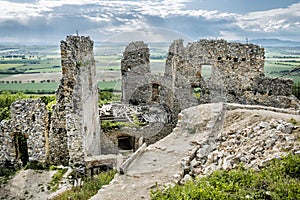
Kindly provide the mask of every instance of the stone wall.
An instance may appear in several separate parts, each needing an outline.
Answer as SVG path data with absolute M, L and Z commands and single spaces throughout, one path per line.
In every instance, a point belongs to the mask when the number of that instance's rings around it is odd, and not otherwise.
M 4 167 L 7 165 L 12 165 L 16 163 L 17 161 L 15 153 L 15 148 L 13 139 L 14 139 L 11 133 L 11 121 L 9 120 L 2 120 L 0 123 L 0 167 Z
M 256 104 L 286 108 L 299 108 L 299 103 L 292 95 L 292 87 L 293 83 L 291 79 L 269 78 L 264 76 L 264 49 L 257 45 L 250 44 L 232 43 L 222 40 L 208 40 L 204 39 L 197 42 L 190 43 L 185 47 L 182 40 L 180 39 L 175 41 L 170 45 L 166 61 L 164 76 L 153 76 L 148 69 L 148 61 L 146 71 L 144 65 L 139 65 L 140 63 L 136 56 L 128 58 L 127 54 L 139 55 L 140 50 L 137 45 L 130 44 L 125 50 L 122 62 L 123 98 L 123 102 L 137 104 L 144 103 L 149 104 L 153 103 L 153 84 L 158 85 L 158 88 L 167 88 L 168 92 L 168 98 L 156 103 L 167 105 L 170 109 L 176 113 L 183 109 L 203 103 L 216 102 L 229 102 L 245 104 Z M 202 75 L 202 65 L 211 65 L 211 76 L 205 79 Z M 125 70 L 123 63 L 137 63 L 134 68 L 135 73 L 130 73 Z M 159 99 L 163 99 L 166 95 L 159 91 Z M 145 60 L 149 61 L 149 54 L 147 49 Z M 195 94 L 195 90 L 200 90 L 200 94 Z M 146 45 L 142 43 L 143 48 Z M 129 48 L 131 52 L 127 52 Z
M 1 129 L 0 133 L 1 141 L 1 155 L 0 162 L 4 163 L 6 159 L 8 161 L 15 163 L 20 163 L 24 165 L 29 161 L 37 161 L 41 163 L 45 163 L 48 162 L 49 154 L 49 147 L 48 128 L 49 124 L 48 117 L 48 112 L 44 103 L 40 99 L 34 100 L 30 99 L 28 100 L 22 100 L 14 102 L 11 106 L 11 120 L 1 122 Z
M 114 103 L 105 105 L 100 108 L 100 119 L 101 123 L 112 123 L 117 124 L 120 126 L 109 127 L 107 128 L 103 127 L 102 131 L 101 140 L 102 154 L 110 154 L 114 153 L 117 154 L 125 150 L 131 150 L 135 151 L 144 141 L 148 144 L 154 143 L 165 136 L 172 131 L 172 114 L 168 108 L 160 105 L 149 105 L 139 106 L 127 104 Z M 131 140 L 131 144 L 124 149 L 120 143 L 120 138 Z
M 145 43 L 141 41 L 136 41 L 138 42 L 132 42 L 128 45 L 126 47 L 124 51 L 122 60 L 121 61 L 122 86 L 122 101 L 127 103 L 132 96 L 132 92 L 134 92 L 135 91 L 131 89 L 133 88 L 137 88 L 144 85 L 148 82 L 148 78 L 147 75 L 150 75 L 150 61 L 149 56 L 150 56 L 148 47 Z
M 198 42 L 190 43 L 184 48 L 182 40 L 176 40 L 171 44 L 166 64 L 165 76 L 171 77 L 175 80 L 175 94 L 179 100 L 184 99 L 191 104 L 194 104 L 191 95 L 182 95 L 179 97 L 182 92 L 176 92 L 181 90 L 177 88 L 184 88 L 188 91 L 188 87 L 192 88 L 201 87 L 201 96 L 197 103 L 218 102 L 231 102 L 245 104 L 255 104 L 286 108 L 299 108 L 299 103 L 292 95 L 292 88 L 293 82 L 291 79 L 271 78 L 265 77 L 264 72 L 264 49 L 256 45 L 251 44 L 231 43 L 224 40 L 199 40 Z M 212 70 L 210 78 L 204 80 L 201 73 L 202 69 L 202 65 L 211 65 Z M 190 86 L 185 85 L 181 83 L 188 83 Z M 192 105 L 186 105 L 187 108 Z
M 180 39 L 175 41 L 170 45 L 166 61 L 165 72 L 163 76 L 152 75 L 150 69 L 150 58 L 149 49 L 145 43 L 139 41 L 130 43 L 125 49 L 121 63 L 122 81 L 122 102 L 126 104 L 130 104 L 138 106 L 145 105 L 151 106 L 158 105 L 164 106 L 170 110 L 172 122 L 168 124 L 175 128 L 178 113 L 182 110 L 200 104 L 214 102 L 231 102 L 244 104 L 263 105 L 284 108 L 299 108 L 299 101 L 292 94 L 292 89 L 293 81 L 289 79 L 269 78 L 264 76 L 264 49 L 257 45 L 236 43 L 230 43 L 224 40 L 202 40 L 184 45 L 182 40 Z M 203 65 L 211 65 L 211 76 L 205 79 L 202 74 L 203 69 Z M 116 134 L 109 133 L 108 138 L 112 141 L 116 141 Z M 132 137 L 141 135 L 134 131 L 130 131 Z M 157 131 L 152 138 L 160 139 L 159 134 Z M 169 127 L 163 135 L 167 135 L 171 129 Z M 151 138 L 148 142 L 154 142 Z
M 100 132 L 98 106 L 98 93 L 96 77 L 95 61 L 93 55 L 93 42 L 89 37 L 69 36 L 61 44 L 62 70 L 63 77 L 56 93 L 57 103 L 53 108 L 52 122 L 50 136 L 52 142 L 50 150 L 51 154 L 51 159 L 53 163 L 67 164 L 84 163 L 84 158 L 87 156 L 99 155 L 101 151 L 100 142 Z

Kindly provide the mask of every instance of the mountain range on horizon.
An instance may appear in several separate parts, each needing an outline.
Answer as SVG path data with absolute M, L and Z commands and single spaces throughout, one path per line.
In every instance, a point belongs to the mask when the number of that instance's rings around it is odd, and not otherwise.
M 270 47 L 277 47 L 275 46 L 282 47 L 300 47 L 300 41 L 284 40 L 282 40 L 274 38 L 257 38 L 259 39 L 254 39 L 246 41 L 236 40 L 230 41 L 232 40 L 227 40 L 228 42 L 232 42 L 249 43 L 256 44 L 261 46 Z M 16 46 L 20 46 L 18 45 L 25 46 L 57 46 L 56 44 L 52 44 L 46 43 L 45 44 L 41 43 L 35 44 L 37 43 L 23 43 L 25 44 L 17 43 L 10 43 L 12 42 L 5 43 L 1 42 L 0 45 Z M 107 41 L 103 42 L 99 42 L 95 41 L 95 46 L 110 46 L 119 45 L 126 46 L 131 41 L 125 42 L 111 42 Z M 171 43 L 169 42 L 144 42 L 150 45 L 163 46 L 167 46 Z M 198 40 L 203 39 L 207 39 L 205 38 L 201 38 Z M 219 38 L 217 39 L 221 39 L 223 38 Z

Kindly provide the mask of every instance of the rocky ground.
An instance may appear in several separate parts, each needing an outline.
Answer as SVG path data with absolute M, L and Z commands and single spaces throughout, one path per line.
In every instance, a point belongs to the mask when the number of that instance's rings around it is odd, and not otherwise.
M 269 162 L 270 159 L 278 158 L 290 152 L 295 153 L 300 153 L 300 127 L 294 123 L 300 123 L 300 115 L 299 111 L 292 111 L 284 109 L 256 106 L 249 106 L 234 104 L 206 104 L 184 110 L 179 115 L 179 121 L 176 127 L 170 135 L 154 144 L 147 147 L 143 152 L 126 171 L 124 175 L 117 175 L 109 185 L 103 187 L 92 199 L 95 200 L 102 199 L 100 200 L 150 199 L 150 190 L 168 185 L 173 185 L 176 183 L 183 183 L 195 177 L 206 175 L 217 169 L 230 169 L 235 167 L 241 162 L 248 166 L 258 170 Z M 5 186 L 0 188 L 0 199 L 46 199 L 51 197 L 50 193 L 47 189 L 47 185 L 55 171 L 45 171 L 21 170 Z
M 48 190 L 47 185 L 51 180 L 51 178 L 56 172 L 55 170 L 51 171 L 39 170 L 33 170 L 29 169 L 27 170 L 22 170 L 18 171 L 16 175 L 11 179 L 8 182 L 5 186 L 1 186 L 0 191 L 0 199 L 12 199 L 35 200 L 39 200 L 46 199 L 50 195 L 50 191 Z
M 299 111 L 294 111 L 257 106 L 248 106 L 233 104 L 224 105 L 220 104 L 207 104 L 187 109 L 180 113 L 178 125 L 170 135 L 156 143 L 147 147 L 145 150 L 128 169 L 125 175 L 117 175 L 109 185 L 102 188 L 91 200 L 103 199 L 106 200 L 131 199 L 150 199 L 150 189 L 178 183 L 182 183 L 195 177 L 205 175 L 217 169 L 230 169 L 235 167 L 241 162 L 250 167 L 254 167 L 257 170 L 268 163 L 271 158 L 279 158 L 289 152 L 296 153 L 300 153 L 299 127 L 290 122 L 300 122 L 300 115 Z

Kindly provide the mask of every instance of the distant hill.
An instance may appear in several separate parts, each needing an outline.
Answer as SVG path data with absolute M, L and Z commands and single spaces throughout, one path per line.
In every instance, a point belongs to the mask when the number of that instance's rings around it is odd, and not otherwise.
M 254 39 L 256 40 L 251 40 L 248 42 L 255 44 L 257 44 L 263 46 L 274 46 L 291 47 L 300 46 L 300 42 L 296 41 L 285 40 L 273 39 Z

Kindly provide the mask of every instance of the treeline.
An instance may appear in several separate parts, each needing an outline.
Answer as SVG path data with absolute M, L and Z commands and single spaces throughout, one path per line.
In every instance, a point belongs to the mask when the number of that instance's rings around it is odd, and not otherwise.
M 24 91 L 23 89 L 21 93 L 24 94 L 28 94 L 28 95 L 32 94 L 36 95 L 51 94 L 55 94 L 55 90 L 38 89 L 36 90 L 25 89 Z M 18 90 L 9 90 L 9 93 L 13 94 L 17 94 L 21 92 Z M 4 93 L 7 91 L 1 91 L 0 89 L 0 92 Z

